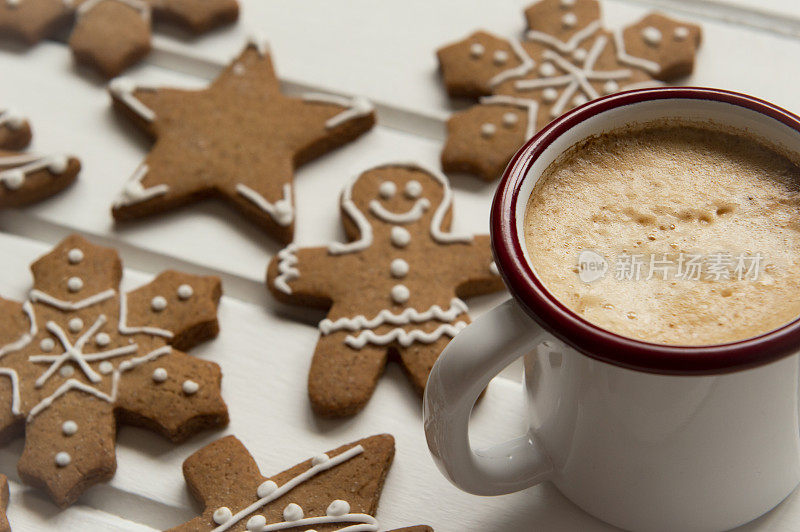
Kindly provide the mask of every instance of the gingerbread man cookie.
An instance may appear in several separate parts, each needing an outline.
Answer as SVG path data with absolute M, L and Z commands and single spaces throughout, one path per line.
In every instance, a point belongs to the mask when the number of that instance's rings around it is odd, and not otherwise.
M 31 141 L 31 129 L 27 119 L 10 110 L 0 109 L 0 207 L 15 207 L 38 201 L 55 194 L 73 183 L 81 167 L 78 159 L 64 155 L 41 155 L 30 153 L 20 153 Z
M 295 167 L 353 140 L 373 127 L 375 120 L 372 104 L 362 98 L 349 99 L 319 94 L 288 97 L 282 94 L 273 68 L 268 46 L 265 42 L 251 42 L 237 59 L 205 90 L 185 90 L 139 87 L 125 79 L 114 80 L 109 86 L 115 105 L 157 142 L 145 161 L 131 178 L 113 208 L 115 220 L 128 220 L 161 212 L 211 196 L 224 199 L 281 241 L 292 241 L 295 217 L 293 202 L 292 182 Z
M 314 355 L 309 376 L 309 394 L 314 410 L 321 415 L 341 417 L 361 410 L 370 398 L 390 354 L 399 357 L 417 391 L 423 393 L 431 367 L 449 340 L 469 322 L 467 307 L 461 298 L 502 290 L 503 286 L 493 262 L 488 235 L 460 235 L 449 232 L 452 218 L 452 192 L 446 178 L 439 173 L 413 164 L 391 164 L 366 171 L 347 187 L 341 197 L 344 228 L 350 241 L 317 248 L 299 248 L 292 244 L 273 258 L 268 270 L 268 287 L 277 299 L 289 303 L 328 309 L 328 316 L 319 325 L 321 336 Z
M 233 436 L 228 436 L 201 449 L 188 458 L 183 465 L 184 476 L 191 492 L 205 506 L 202 515 L 180 526 L 173 528 L 172 532 L 246 530 L 250 532 L 292 531 L 341 532 L 377 532 L 380 528 L 375 516 L 383 485 L 394 455 L 394 438 L 389 435 L 377 435 L 357 441 L 318 455 L 270 478 L 263 477 L 255 461 L 241 442 Z M 393 531 L 398 532 L 433 532 L 430 527 L 420 526 Z
M 480 31 L 456 43 L 441 48 L 437 54 L 444 82 L 450 95 L 480 98 L 480 104 L 454 114 L 448 122 L 448 138 L 441 155 L 444 171 L 469 173 L 486 180 L 497 179 L 517 149 L 539 129 L 565 112 L 600 96 L 657 84 L 656 80 L 669 81 L 691 74 L 701 35 L 699 26 L 677 21 L 658 14 L 650 14 L 635 24 L 614 32 L 602 28 L 599 2 L 595 0 L 540 0 L 525 11 L 529 27 L 524 41 L 508 40 Z
M 0 405 L 0 435 L 8 437 L 24 432 L 26 444 L 17 469 L 24 482 L 45 489 L 62 508 L 74 502 L 87 487 L 112 477 L 116 466 L 114 447 L 117 425 L 123 423 L 147 427 L 177 442 L 205 428 L 216 428 L 228 424 L 227 408 L 220 395 L 221 372 L 217 364 L 187 355 L 181 352 L 216 336 L 218 329 L 216 311 L 221 292 L 219 279 L 166 271 L 148 284 L 126 294 L 118 291 L 123 267 L 115 250 L 96 246 L 74 234 L 33 264 L 34 287 L 23 304 L 0 298 Z
M 238 18 L 239 8 L 236 0 L 0 0 L 0 36 L 8 36 L 32 45 L 44 38 L 53 36 L 69 26 L 74 19 L 74 26 L 68 42 L 78 63 L 90 65 L 106 77 L 113 77 L 140 60 L 151 50 L 151 19 L 181 27 L 194 33 L 202 33 L 221 25 L 232 23 Z

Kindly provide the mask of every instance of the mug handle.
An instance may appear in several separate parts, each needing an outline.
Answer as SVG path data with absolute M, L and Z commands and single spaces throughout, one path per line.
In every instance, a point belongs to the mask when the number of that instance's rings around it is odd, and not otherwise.
M 431 371 L 424 395 L 424 425 L 429 448 L 440 470 L 455 485 L 464 491 L 477 495 L 500 495 L 514 492 L 548 480 L 553 468 L 547 455 L 531 433 L 485 449 L 475 450 L 470 445 L 468 431 L 469 417 L 476 401 L 491 380 L 512 362 L 529 352 L 539 343 L 551 337 L 526 314 L 511 298 L 477 319 L 452 339 L 439 357 Z

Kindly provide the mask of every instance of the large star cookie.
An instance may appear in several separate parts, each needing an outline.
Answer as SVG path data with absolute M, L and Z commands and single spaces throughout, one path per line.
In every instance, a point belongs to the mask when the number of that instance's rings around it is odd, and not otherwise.
M 128 220 L 164 211 L 211 196 L 224 199 L 282 242 L 292 241 L 295 219 L 292 183 L 295 167 L 351 141 L 373 127 L 375 118 L 372 106 L 362 98 L 348 99 L 318 94 L 290 97 L 282 95 L 266 43 L 251 42 L 244 50 L 207 89 L 196 91 L 139 87 L 124 79 L 113 80 L 110 87 L 115 105 L 156 141 L 154 148 L 126 186 L 113 208 L 113 215 L 118 220 Z
M 29 44 L 34 44 L 43 38 L 52 36 L 75 23 L 68 42 L 78 62 L 91 66 L 107 77 L 113 77 L 140 60 L 151 50 L 151 18 L 178 26 L 195 33 L 205 32 L 217 26 L 234 22 L 238 18 L 239 8 L 236 0 L 0 0 L 0 36 L 8 36 Z
M 216 310 L 221 291 L 219 279 L 166 271 L 148 284 L 126 294 L 118 291 L 123 267 L 115 250 L 96 246 L 74 234 L 33 264 L 34 287 L 25 303 L 0 298 L 0 405 L 0 439 L 24 433 L 25 447 L 17 468 L 24 482 L 45 489 L 59 506 L 71 505 L 89 486 L 111 478 L 115 470 L 115 441 L 117 424 L 139 425 L 158 432 L 178 442 L 203 429 L 225 426 L 228 420 L 227 409 L 220 395 L 221 372 L 217 364 L 192 357 L 181 352 L 217 335 L 218 329 Z
M 80 162 L 76 158 L 64 155 L 43 155 L 19 152 L 31 142 L 31 129 L 27 120 L 10 110 L 0 109 L 0 207 L 15 207 L 41 200 L 57 193 L 73 183 L 80 169 Z
M 314 354 L 309 375 L 309 394 L 314 410 L 322 416 L 349 416 L 362 409 L 371 396 L 390 354 L 400 360 L 417 391 L 422 394 L 432 366 L 450 339 L 468 324 L 467 306 L 461 298 L 502 290 L 503 285 L 494 265 L 488 235 L 460 235 L 449 232 L 452 216 L 452 193 L 445 175 L 413 164 L 391 164 L 367 170 L 346 188 L 341 197 L 341 207 L 348 243 L 334 243 L 326 247 L 302 248 L 292 245 L 278 253 L 269 266 L 267 284 L 277 299 L 289 303 L 327 309 L 329 314 L 319 325 L 321 335 Z
M 204 510 L 200 516 L 171 530 L 171 532 L 245 530 L 252 532 L 286 531 L 347 532 L 378 532 L 379 524 L 375 516 L 382 488 L 394 455 L 394 438 L 389 435 L 376 435 L 315 456 L 283 472 L 268 478 L 262 476 L 256 463 L 242 443 L 232 435 L 221 439 L 196 452 L 184 462 L 183 471 L 191 493 L 203 504 Z M 418 526 L 397 530 L 393 532 L 433 532 L 429 526 Z
M 649 14 L 635 24 L 612 33 L 601 25 L 599 1 L 595 0 L 540 0 L 525 11 L 529 28 L 523 41 L 509 40 L 479 31 L 456 43 L 441 48 L 437 53 L 444 82 L 450 95 L 480 98 L 480 104 L 454 114 L 447 123 L 448 138 L 442 153 L 442 164 L 445 171 L 470 173 L 486 180 L 497 179 L 517 149 L 539 129 L 568 110 L 603 95 L 657 84 L 656 80 L 670 81 L 691 73 L 702 33 L 699 26 L 673 20 L 660 14 Z

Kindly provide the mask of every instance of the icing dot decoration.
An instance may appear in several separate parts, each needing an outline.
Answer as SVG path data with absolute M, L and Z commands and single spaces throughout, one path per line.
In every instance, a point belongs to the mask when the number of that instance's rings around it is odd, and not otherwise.
M 557 99 L 558 95 L 558 94 L 557 90 L 551 87 L 544 90 L 542 94 L 543 95 L 543 99 L 548 103 L 553 102 Z
M 567 9 L 571 8 L 575 6 L 576 0 L 560 0 L 560 5 L 562 9 Z
M 496 128 L 493 124 L 489 123 L 482 124 L 480 129 L 481 135 L 485 138 L 489 138 L 493 136 L 496 132 Z
M 322 453 L 313 457 L 311 462 L 314 466 L 326 463 L 330 461 L 330 457 L 326 454 Z
M 418 182 L 420 181 L 412 180 L 406 184 L 405 191 L 405 196 L 410 199 L 415 199 L 419 197 L 422 193 L 422 185 Z
M 283 513 L 284 520 L 289 522 L 293 521 L 297 521 L 304 518 L 304 513 L 302 509 L 298 504 L 294 503 L 290 503 L 284 508 Z
M 75 434 L 78 430 L 78 426 L 76 422 L 71 420 L 63 421 L 62 428 L 62 433 L 66 436 L 70 436 Z
M 588 98 L 584 95 L 583 94 L 579 94 L 574 97 L 572 101 L 575 106 L 579 106 L 584 104 L 588 102 Z
M 41 340 L 40 345 L 40 349 L 45 352 L 49 352 L 53 350 L 55 346 L 55 341 L 51 338 L 45 338 Z
M 159 367 L 154 370 L 152 376 L 153 381 L 157 383 L 161 383 L 165 382 L 168 376 L 168 372 L 165 368 Z
M 514 126 L 518 123 L 519 119 L 516 113 L 508 112 L 503 114 L 502 120 L 504 127 L 510 128 Z
M 479 43 L 473 43 L 470 47 L 470 56 L 475 59 L 481 58 L 485 51 L 484 46 Z
M 326 511 L 327 516 L 339 517 L 350 513 L 350 507 L 349 503 L 343 500 L 334 500 L 328 507 Z
M 404 228 L 396 226 L 392 228 L 391 233 L 391 241 L 394 246 L 399 247 L 403 247 L 407 246 L 410 242 L 411 238 L 410 233 Z
M 71 463 L 71 457 L 69 453 L 61 451 L 57 453 L 55 457 L 55 462 L 57 466 L 61 467 L 65 467 Z
M 233 515 L 231 510 L 227 507 L 221 507 L 215 510 L 212 517 L 215 523 L 220 525 L 225 523 L 229 521 Z
M 409 264 L 405 260 L 397 258 L 393 260 L 391 264 L 390 269 L 391 275 L 395 278 L 403 278 L 408 274 L 409 270 Z
M 16 190 L 20 188 L 23 184 L 25 179 L 25 174 L 20 170 L 13 169 L 15 170 L 5 170 L 2 180 L 4 184 L 8 189 L 12 190 Z
M 107 375 L 108 374 L 112 373 L 114 368 L 112 363 L 108 361 L 104 361 L 99 364 L 99 368 L 100 372 Z
M 163 311 L 167 306 L 167 300 L 162 296 L 155 296 L 151 301 L 151 307 L 153 311 L 158 312 Z
M 660 43 L 662 39 L 662 35 L 660 31 L 656 28 L 652 26 L 648 26 L 642 29 L 642 36 L 644 40 L 647 44 L 652 46 L 656 46 Z
M 408 288 L 404 285 L 395 285 L 391 291 L 391 296 L 394 302 L 400 304 L 407 302 L 410 297 L 410 292 Z
M 569 29 L 573 28 L 577 25 L 578 19 L 577 21 L 577 16 L 573 13 L 566 13 L 562 18 L 562 25 L 565 29 Z
M 674 39 L 677 41 L 681 41 L 685 40 L 689 37 L 690 33 L 689 29 L 687 27 L 681 26 L 674 29 Z
M 193 288 L 187 284 L 183 284 L 178 287 L 177 294 L 180 299 L 185 301 L 192 297 L 194 293 Z
M 579 62 L 584 62 L 587 57 L 588 53 L 585 49 L 581 48 L 577 48 L 572 54 L 573 59 Z
M 71 332 L 76 333 L 82 330 L 84 325 L 82 320 L 76 317 L 69 320 L 68 324 L 68 328 Z
M 67 285 L 69 292 L 78 292 L 83 288 L 84 284 L 81 278 L 77 277 L 72 277 L 68 279 Z
M 266 524 L 266 517 L 262 515 L 253 515 L 247 522 L 246 526 L 247 530 L 251 532 L 260 531 Z
M 508 51 L 501 50 L 497 50 L 493 55 L 493 61 L 495 65 L 500 66 L 504 65 L 508 61 L 509 57 Z
M 233 73 L 240 76 L 245 74 L 246 72 L 246 67 L 240 63 L 236 63 L 233 68 Z
M 278 488 L 277 484 L 271 480 L 267 480 L 260 485 L 257 489 L 257 495 L 260 499 L 266 497 L 276 491 Z
M 384 199 L 391 199 L 395 195 L 396 191 L 396 186 L 394 182 L 390 181 L 383 181 L 379 187 L 379 195 Z
M 608 80 L 603 86 L 603 90 L 605 94 L 612 94 L 618 91 L 619 91 L 619 85 L 616 81 L 612 80 Z
M 74 373 L 74 367 L 70 365 L 63 365 L 59 370 L 60 375 L 65 378 L 71 377 Z
M 67 157 L 63 155 L 51 156 L 48 163 L 48 171 L 54 174 L 62 174 L 68 169 L 69 161 Z
M 95 344 L 101 347 L 104 347 L 109 345 L 111 341 L 110 336 L 106 333 L 98 333 L 95 337 Z
M 68 251 L 68 259 L 69 263 L 74 264 L 78 264 L 83 260 L 84 256 L 83 251 L 77 248 L 74 248 Z
M 199 384 L 196 382 L 191 380 L 187 380 L 182 383 L 182 389 L 184 393 L 188 395 L 192 395 L 196 393 L 199 389 Z
M 556 68 L 551 62 L 545 62 L 541 64 L 539 70 L 540 74 L 546 77 L 550 77 L 556 74 Z

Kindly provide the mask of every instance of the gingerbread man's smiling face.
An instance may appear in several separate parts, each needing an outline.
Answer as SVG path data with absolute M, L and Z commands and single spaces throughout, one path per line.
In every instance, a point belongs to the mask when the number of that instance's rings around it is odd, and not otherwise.
M 362 174 L 353 185 L 351 195 L 353 203 L 367 218 L 370 224 L 375 227 L 382 225 L 395 226 L 400 225 L 409 227 L 418 224 L 428 227 L 435 212 L 444 198 L 445 186 L 431 175 L 417 168 L 392 166 L 376 169 Z

